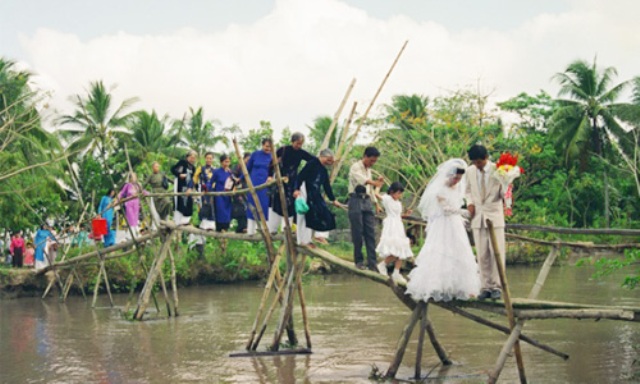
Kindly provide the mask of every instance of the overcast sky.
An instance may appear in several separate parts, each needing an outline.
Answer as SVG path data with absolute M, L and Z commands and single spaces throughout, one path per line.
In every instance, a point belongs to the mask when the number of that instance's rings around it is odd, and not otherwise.
M 358 100 L 362 114 L 405 39 L 410 42 L 378 100 L 379 105 L 389 102 L 392 95 L 406 92 L 435 96 L 470 85 L 492 95 L 493 101 L 503 100 L 522 91 L 534 93 L 543 88 L 553 94 L 557 88 L 549 79 L 574 59 L 592 60 L 597 54 L 599 66 L 616 66 L 621 81 L 640 74 L 640 0 L 448 0 L 208 0 L 120 0 L 100 1 L 78 0 L 1 0 L 0 5 L 0 55 L 16 61 L 36 74 L 37 86 L 51 93 L 50 106 L 61 112 L 70 113 L 69 96 L 85 91 L 90 81 L 101 79 L 109 86 L 118 85 L 113 91 L 116 98 L 140 97 L 137 108 L 155 109 L 158 113 L 180 118 L 189 106 L 203 106 L 207 117 L 220 120 L 225 127 L 238 123 L 243 130 L 256 128 L 260 120 L 270 120 L 276 129 L 304 130 L 318 115 L 333 115 L 352 77 L 358 78 L 351 101 Z

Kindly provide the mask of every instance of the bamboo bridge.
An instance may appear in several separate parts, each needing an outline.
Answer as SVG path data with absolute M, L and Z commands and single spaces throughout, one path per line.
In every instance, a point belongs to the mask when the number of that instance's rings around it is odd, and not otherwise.
M 269 234 L 263 210 L 258 203 L 255 210 L 260 228 L 258 235 L 213 232 L 188 225 L 179 227 L 171 221 L 156 221 L 153 231 L 107 248 L 100 248 L 96 245 L 93 251 L 68 259 L 69 246 L 64 250 L 60 260 L 37 273 L 50 272 L 54 277 L 42 296 L 47 296 L 54 284 L 58 286 L 61 300 L 65 301 L 74 282 L 85 295 L 82 280 L 78 272 L 79 266 L 98 261 L 99 268 L 91 306 L 95 307 L 100 284 L 104 284 L 110 303 L 114 306 L 105 261 L 138 253 L 140 267 L 147 277 L 134 305 L 136 281 L 132 281 L 129 299 L 124 309 L 125 315 L 131 308 L 133 320 L 144 320 L 152 298 L 159 314 L 160 310 L 154 288 L 159 285 L 169 317 L 179 315 L 179 299 L 177 290 L 175 260 L 171 245 L 182 232 L 227 241 L 264 242 L 270 268 L 262 298 L 245 347 L 245 352 L 231 354 L 232 357 L 286 354 L 307 354 L 312 352 L 311 334 L 301 277 L 307 257 L 317 258 L 331 265 L 377 283 L 387 285 L 399 300 L 412 312 L 397 344 L 395 356 L 382 378 L 395 378 L 414 329 L 419 323 L 418 342 L 414 379 L 423 381 L 422 368 L 423 347 L 426 334 L 442 365 L 452 364 L 429 318 L 429 307 L 436 306 L 495 330 L 508 336 L 486 381 L 495 383 L 513 349 L 521 382 L 526 383 L 525 369 L 519 343 L 526 343 L 562 359 L 569 359 L 568 355 L 523 333 L 526 321 L 557 319 L 603 319 L 632 322 L 640 322 L 640 307 L 606 306 L 536 300 L 562 247 L 617 250 L 629 248 L 640 248 L 639 243 L 605 244 L 541 240 L 510 233 L 506 236 L 521 241 L 529 241 L 547 246 L 551 249 L 527 298 L 511 297 L 507 277 L 501 263 L 497 263 L 503 285 L 503 300 L 489 301 L 416 302 L 405 294 L 406 285 L 394 283 L 391 279 L 374 272 L 357 269 L 352 262 L 346 261 L 320 248 L 299 247 L 295 242 L 286 210 L 284 235 Z M 582 230 L 521 225 L 509 225 L 509 231 L 525 230 L 575 234 L 639 236 L 640 230 Z M 275 184 L 285 208 L 283 182 L 277 166 L 275 181 L 259 186 L 253 186 L 243 165 L 248 189 L 229 192 L 192 193 L 191 196 L 204 195 L 213 196 L 251 193 L 258 202 L 255 191 Z M 294 327 L 293 310 L 296 296 L 300 307 L 305 340 L 304 347 L 300 347 Z M 264 350 L 258 348 L 272 320 L 276 320 L 272 339 Z M 506 325 L 486 318 L 471 310 L 506 316 Z M 183 195 L 178 193 L 152 193 L 138 197 L 153 205 L 153 197 Z M 147 266 L 143 252 L 145 246 L 154 249 L 151 265 Z M 170 270 L 171 296 L 162 271 L 165 263 Z M 282 348 L 281 341 L 285 333 L 292 348 Z M 286 271 L 281 274 L 280 259 L 286 260 Z M 123 204 L 126 198 L 116 203 Z

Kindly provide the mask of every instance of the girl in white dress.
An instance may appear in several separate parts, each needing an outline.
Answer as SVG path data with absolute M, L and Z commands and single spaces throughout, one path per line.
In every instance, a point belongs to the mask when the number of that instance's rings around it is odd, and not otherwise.
M 402 220 L 402 205 L 400 200 L 404 189 L 403 185 L 398 182 L 394 182 L 389 187 L 386 194 L 380 197 L 386 216 L 383 222 L 383 226 L 380 240 L 376 250 L 379 256 L 385 258 L 377 266 L 379 272 L 387 277 L 387 264 L 394 261 L 394 271 L 391 278 L 396 282 L 401 282 L 406 284 L 406 280 L 400 273 L 400 269 L 404 260 L 413 256 L 410 241 L 405 232 Z
M 421 199 L 419 207 L 422 216 L 428 221 L 425 242 L 416 260 L 417 267 L 411 271 L 406 293 L 417 301 L 427 301 L 431 298 L 435 301 L 467 300 L 478 295 L 480 289 L 479 270 L 467 234 L 464 223 L 469 212 L 462 209 L 464 185 L 461 180 L 467 166 L 463 159 L 451 159 L 440 165 L 437 173 L 427 187 Z

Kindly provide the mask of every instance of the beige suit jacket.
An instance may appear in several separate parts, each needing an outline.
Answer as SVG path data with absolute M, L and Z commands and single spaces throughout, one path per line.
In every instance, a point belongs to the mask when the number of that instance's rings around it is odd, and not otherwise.
M 471 229 L 487 228 L 485 222 L 487 218 L 492 221 L 494 227 L 499 228 L 505 227 L 503 199 L 504 194 L 500 183 L 493 175 L 496 169 L 495 163 L 489 162 L 485 166 L 488 173 L 488 178 L 484 196 L 482 197 L 481 188 L 478 182 L 478 170 L 475 165 L 471 165 L 466 172 L 466 189 L 465 194 L 468 206 L 472 204 L 475 206 L 475 214 L 471 222 Z

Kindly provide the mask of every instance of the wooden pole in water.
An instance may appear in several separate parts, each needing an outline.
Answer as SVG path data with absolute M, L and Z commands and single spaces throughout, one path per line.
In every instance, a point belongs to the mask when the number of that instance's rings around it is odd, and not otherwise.
M 246 345 L 246 350 L 250 350 L 253 344 L 259 322 L 263 312 L 265 304 L 271 290 L 272 285 L 275 279 L 276 271 L 279 267 L 279 262 L 281 255 L 285 250 L 284 245 L 282 245 L 280 251 L 277 255 L 271 268 L 270 272 L 256 315 L 250 334 L 249 339 Z
M 501 282 L 503 292 L 505 307 L 510 327 L 513 331 L 516 326 L 508 283 L 506 273 L 503 265 L 502 258 L 496 237 L 493 224 L 491 220 L 487 219 L 486 222 L 490 237 L 492 247 Z M 520 381 L 523 384 L 527 383 L 521 349 L 517 337 L 515 337 L 514 348 Z M 488 383 L 493 384 L 498 380 L 490 376 Z
M 354 87 L 356 82 L 356 78 L 353 78 L 340 104 L 338 109 L 334 115 L 332 122 L 319 149 L 320 150 L 328 147 L 331 137 L 336 126 L 343 109 Z
M 296 282 L 302 315 L 305 337 L 308 349 L 311 349 L 312 345 L 311 343 L 310 330 L 308 318 L 306 308 L 306 301 L 304 295 L 302 287 L 302 280 L 301 282 L 303 272 L 301 269 L 298 274 L 297 283 Z M 303 268 L 305 264 L 306 254 L 302 254 L 301 266 L 302 264 Z
M 421 368 L 423 348 L 424 342 L 427 323 L 427 319 L 428 303 L 421 302 L 417 305 L 420 306 L 420 317 L 421 323 L 420 325 L 418 342 L 416 356 L 415 372 L 414 377 L 415 380 L 421 380 Z
M 396 375 L 403 358 L 406 348 L 413 330 L 417 322 L 419 315 L 423 308 L 420 303 L 418 303 L 412 313 L 407 324 L 401 334 L 401 336 L 398 342 L 395 356 L 392 362 L 385 375 L 386 378 L 395 378 Z
M 178 289 L 177 284 L 175 259 L 172 251 L 169 246 L 169 254 L 171 269 L 171 282 L 173 295 L 174 309 L 174 316 L 179 316 L 178 308 L 179 306 Z
M 159 253 L 156 257 L 152 266 L 149 271 L 146 281 L 138 300 L 138 306 L 134 314 L 133 318 L 137 320 L 142 320 L 145 310 L 148 305 L 152 290 L 156 280 L 161 271 L 162 266 L 167 256 L 171 244 L 171 240 L 173 236 L 173 232 L 171 232 L 163 238 L 163 242 Z
M 295 267 L 297 260 L 296 244 L 293 239 L 289 217 L 287 200 L 285 194 L 284 184 L 275 150 L 271 152 L 273 165 L 275 174 L 285 227 L 285 239 L 287 254 L 287 268 L 293 270 L 294 274 L 294 284 L 298 284 L 298 279 L 295 275 L 296 271 Z M 283 304 L 281 314 L 280 321 L 276 329 L 271 350 L 278 350 L 280 339 L 285 328 L 289 325 L 289 340 L 292 345 L 297 344 L 297 338 L 293 332 L 292 315 L 294 295 L 293 293 L 294 285 L 287 286 L 287 291 L 285 295 L 286 300 Z M 293 183 L 295 181 L 291 180 L 289 182 Z M 307 316 L 303 313 L 303 318 Z
M 513 329 L 509 337 L 505 343 L 499 355 L 493 370 L 489 373 L 489 382 L 497 382 L 498 379 L 505 364 L 508 355 L 518 340 L 522 332 L 525 320 L 519 319 L 516 325 Z M 555 261 L 558 253 L 557 247 L 553 247 L 547 257 L 531 290 L 528 296 L 529 299 L 536 299 L 545 282 L 551 267 Z

